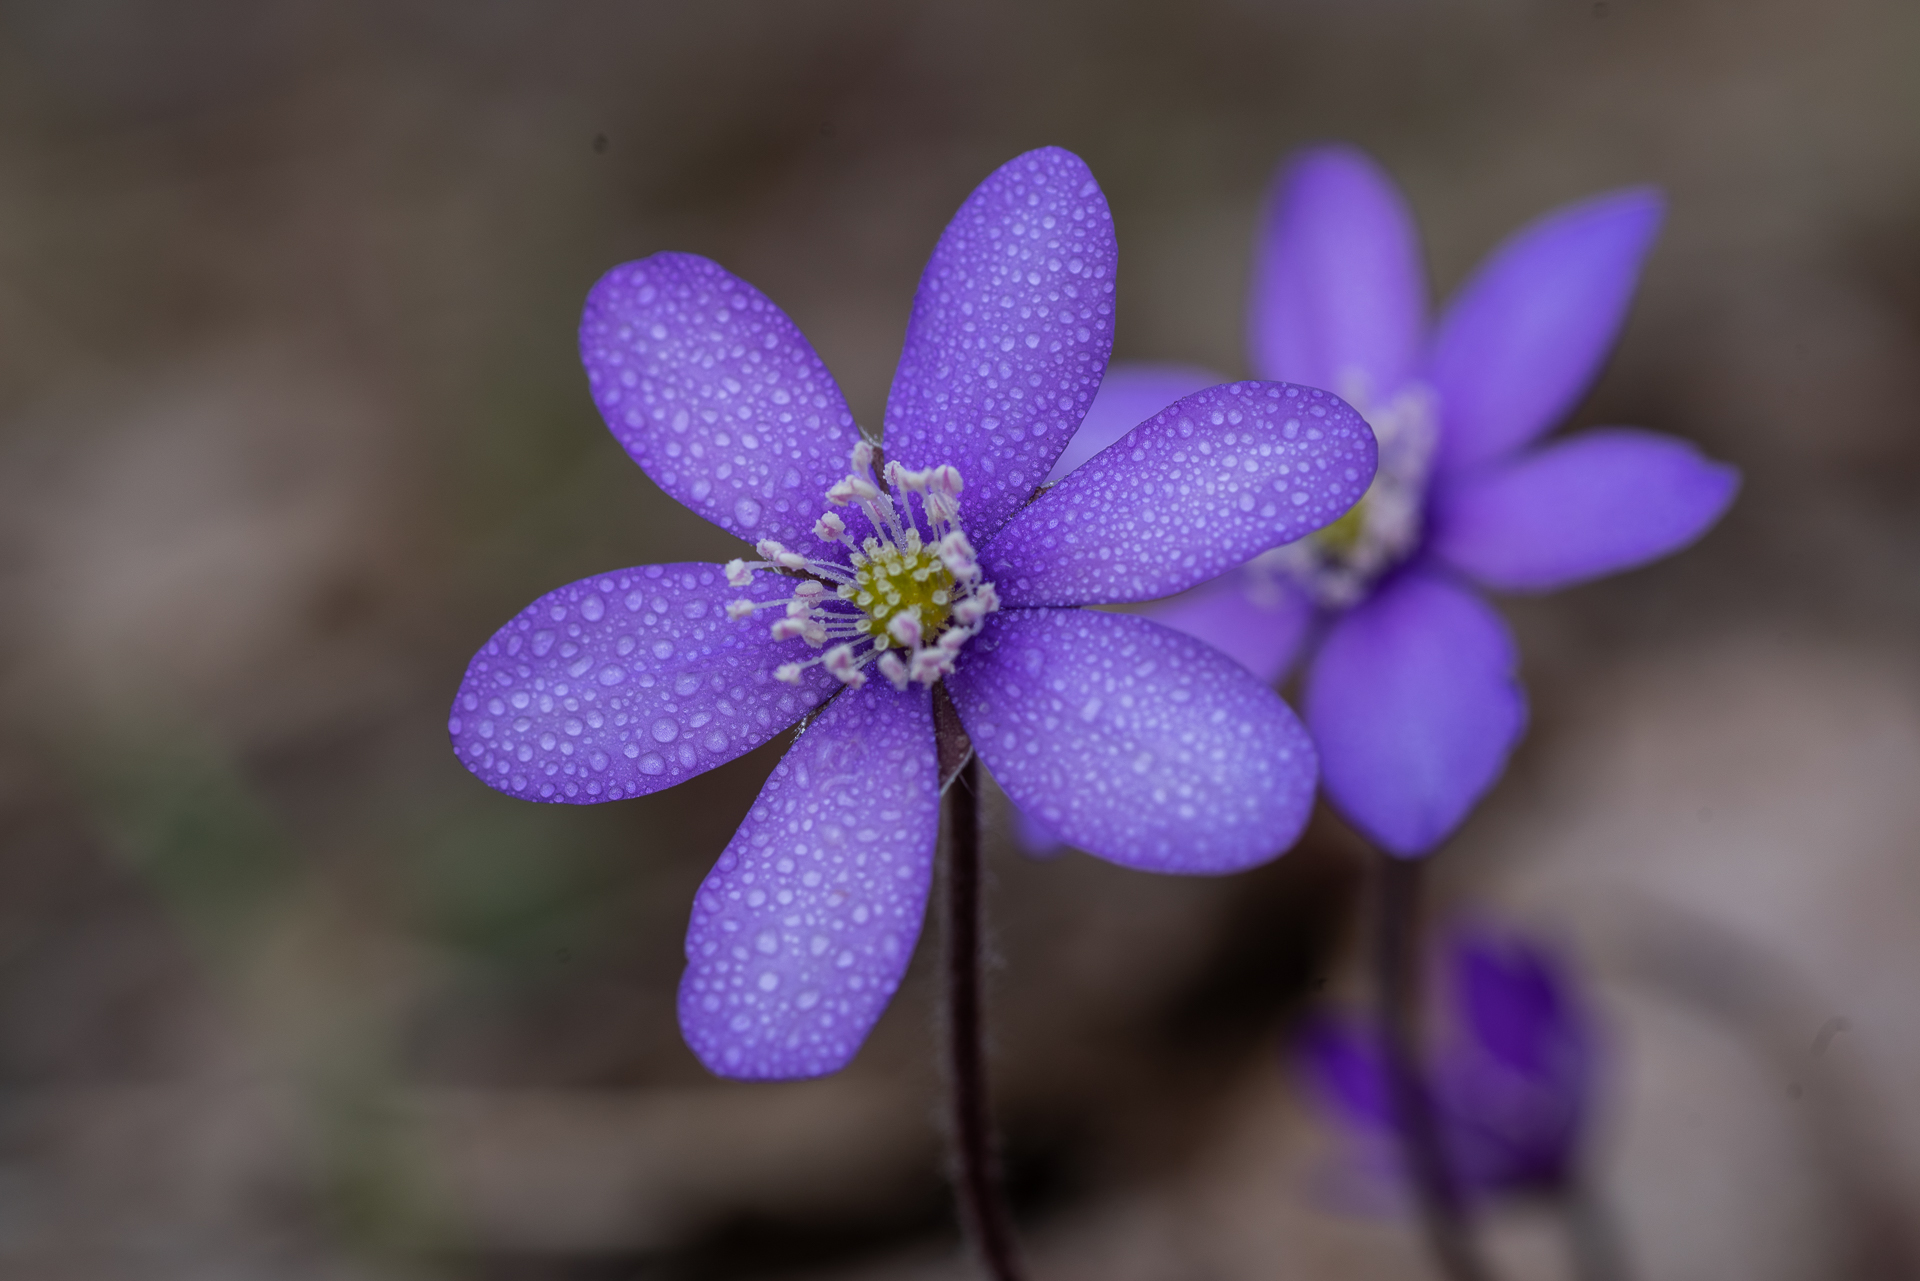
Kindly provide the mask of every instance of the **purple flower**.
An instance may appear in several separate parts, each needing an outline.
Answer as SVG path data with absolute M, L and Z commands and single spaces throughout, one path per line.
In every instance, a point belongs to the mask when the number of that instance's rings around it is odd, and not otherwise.
M 1590 1108 L 1595 1072 L 1595 1037 L 1566 973 L 1550 953 L 1517 936 L 1481 929 L 1457 933 L 1448 945 L 1448 1025 L 1428 1061 L 1430 1095 L 1450 1171 L 1463 1193 L 1566 1192 L 1577 1173 L 1580 1139 Z M 1399 1175 L 1400 1149 L 1380 1042 L 1373 1030 L 1343 1019 L 1323 1018 L 1310 1023 L 1298 1045 L 1311 1086 L 1355 1137 L 1362 1166 Z
M 1159 609 L 1152 616 L 1209 641 L 1264 678 L 1279 680 L 1316 637 L 1319 645 L 1305 678 L 1305 709 L 1331 800 L 1379 845 L 1402 857 L 1427 853 L 1449 835 L 1499 776 L 1527 718 L 1511 634 L 1475 590 L 1545 592 L 1645 563 L 1686 546 L 1710 528 L 1734 497 L 1738 475 L 1678 440 L 1631 428 L 1602 428 L 1543 445 L 1536 442 L 1582 395 L 1614 341 L 1662 216 L 1662 198 L 1650 188 L 1611 193 L 1563 208 L 1522 229 L 1483 263 L 1428 332 L 1424 276 L 1414 226 L 1398 191 L 1370 159 L 1351 148 L 1327 147 L 1303 152 L 1281 171 L 1258 252 L 1250 309 L 1251 363 L 1260 376 L 1331 388 L 1362 411 L 1379 439 L 1379 472 L 1364 502 L 1339 522 Z M 1084 457 L 1147 410 L 1217 379 L 1206 371 L 1153 366 L 1112 370 L 1074 446 Z
M 1195 638 L 1137 617 L 1075 608 L 1090 602 L 1144 601 L 1182 590 L 1340 517 L 1372 481 L 1375 443 L 1358 414 L 1327 393 L 1272 383 L 1217 385 L 1169 406 L 1030 503 L 1091 402 L 1110 354 L 1116 250 L 1109 210 L 1084 163 L 1049 148 L 1018 157 L 980 185 L 946 229 L 921 280 L 885 416 L 885 461 L 857 429 L 836 384 L 792 322 L 759 292 L 704 258 L 665 253 L 611 270 L 590 293 L 579 339 L 594 398 L 616 439 L 668 495 L 756 547 L 751 562 L 652 565 L 593 576 L 540 598 L 500 630 L 472 659 L 449 722 L 457 756 L 488 785 L 521 799 L 586 803 L 650 794 L 739 756 L 805 718 L 806 724 L 697 894 L 678 1009 L 687 1043 L 713 1072 L 740 1078 L 796 1078 L 836 1071 L 852 1057 L 897 985 L 920 930 L 936 840 L 938 792 L 931 686 L 943 681 L 982 761 L 1014 800 L 1080 847 L 1122 865 L 1163 872 L 1225 874 L 1268 859 L 1294 841 L 1309 812 L 1317 765 L 1306 731 L 1272 691 Z

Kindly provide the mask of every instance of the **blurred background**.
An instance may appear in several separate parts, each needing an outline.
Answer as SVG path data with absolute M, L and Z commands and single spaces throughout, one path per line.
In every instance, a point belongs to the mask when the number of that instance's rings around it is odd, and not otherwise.
M 1022 149 L 1058 143 L 1084 155 L 1107 190 L 1122 246 L 1117 356 L 1192 361 L 1240 375 L 1243 291 L 1258 200 L 1277 161 L 1304 141 L 1357 141 L 1406 185 L 1442 297 L 1509 229 L 1567 199 L 1651 180 L 1673 203 L 1621 346 L 1573 426 L 1626 422 L 1688 437 L 1746 474 L 1732 515 L 1697 548 L 1645 571 L 1507 609 L 1521 637 L 1535 720 L 1507 778 L 1435 865 L 1435 911 L 1491 914 L 1552 940 L 1583 983 L 1606 1031 L 1603 1087 L 1588 1157 L 1642 1277 L 1667 1281 L 1915 1276 L 1920 1256 L 1920 73 L 1920 11 L 1905 0 L 1217 0 L 1191 3 L 600 3 L 5 0 L 0 35 L 0 1275 L 54 1281 L 407 1278 L 495 1280 L 970 1277 L 944 1186 L 930 935 L 909 982 L 850 1071 L 815 1084 L 743 1086 L 710 1080 L 679 1043 L 672 1005 L 690 896 L 778 755 L 778 744 L 659 796 L 589 809 L 522 805 L 480 787 L 446 747 L 445 710 L 468 657 L 494 628 L 547 588 L 616 566 L 734 554 L 726 538 L 658 494 L 600 425 L 574 354 L 579 303 L 602 270 L 664 248 L 711 255 L 787 309 L 876 427 L 919 268 L 950 213 L 984 175 Z M 1282 1039 L 1304 1010 L 1357 998 L 1365 851 L 1327 814 L 1284 860 L 1226 882 L 1147 877 L 1079 856 L 1024 858 L 993 811 L 994 1068 L 1014 1196 L 1040 1279 L 1425 1277 L 1404 1223 L 1332 1203 L 1322 1177 L 1336 1138 L 1287 1067 Z M 1555 1216 L 1518 1204 L 1492 1213 L 1489 1244 L 1509 1277 L 1568 1275 Z

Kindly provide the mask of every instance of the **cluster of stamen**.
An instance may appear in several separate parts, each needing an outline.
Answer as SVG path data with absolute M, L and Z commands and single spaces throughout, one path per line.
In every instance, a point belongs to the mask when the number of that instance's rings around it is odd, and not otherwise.
M 805 661 L 784 664 L 774 672 L 776 679 L 797 684 L 804 669 L 818 664 L 850 687 L 863 685 L 870 662 L 899 690 L 916 681 L 931 686 L 952 670 L 961 649 L 999 604 L 992 584 L 983 581 L 975 552 L 956 521 L 963 478 L 950 464 L 917 471 L 890 460 L 881 470 L 884 488 L 873 472 L 875 446 L 863 440 L 852 450 L 851 473 L 828 490 L 827 499 L 835 507 L 858 506 L 876 532 L 856 544 L 842 515 L 830 510 L 819 518 L 813 532 L 822 542 L 839 542 L 849 550 L 848 563 L 806 556 L 768 538 L 755 545 L 761 561 L 734 560 L 725 567 L 730 585 L 745 588 L 759 570 L 775 571 L 799 578 L 790 596 L 766 601 L 736 600 L 727 609 L 736 620 L 763 609 L 784 609 L 770 631 L 775 640 L 801 639 L 821 653 Z
M 1379 576 L 1410 553 L 1421 537 L 1427 482 L 1436 435 L 1436 406 L 1430 389 L 1414 383 L 1380 405 L 1371 405 L 1364 379 L 1352 374 L 1342 380 L 1341 395 L 1365 417 L 1378 442 L 1378 467 L 1373 482 L 1360 500 L 1340 519 L 1302 539 L 1267 552 L 1253 562 L 1256 569 L 1284 574 L 1326 608 L 1341 609 L 1357 603 Z

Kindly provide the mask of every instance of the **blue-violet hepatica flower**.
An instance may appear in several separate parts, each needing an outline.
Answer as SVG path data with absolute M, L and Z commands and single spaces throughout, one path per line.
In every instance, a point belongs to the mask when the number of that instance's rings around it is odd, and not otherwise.
M 1116 247 L 1105 197 L 1077 156 L 1047 148 L 1012 160 L 972 193 L 941 237 L 916 294 L 879 444 L 860 435 L 835 382 L 792 322 L 758 291 L 702 257 L 665 253 L 613 269 L 591 290 L 579 337 L 594 400 L 618 441 L 666 493 L 755 548 L 752 560 L 652 565 L 593 576 L 539 598 L 491 638 L 470 663 L 449 723 L 458 758 L 492 788 L 527 800 L 586 803 L 647 795 L 728 761 L 809 717 L 695 898 L 678 1009 L 686 1042 L 712 1071 L 737 1078 L 798 1078 L 834 1071 L 850 1060 L 899 982 L 921 925 L 937 838 L 938 784 L 930 691 L 943 682 L 980 758 L 1010 796 L 1081 848 L 1122 865 L 1167 873 L 1227 873 L 1265 861 L 1294 841 L 1309 811 L 1318 768 L 1306 731 L 1271 689 L 1199 640 L 1142 618 L 1077 607 L 1175 594 L 1342 516 L 1373 480 L 1375 441 L 1357 412 L 1325 392 L 1260 381 L 1205 388 L 1147 419 L 1035 501 L 1029 501 L 1091 404 L 1111 351 Z
M 1737 473 L 1672 438 L 1633 428 L 1601 428 L 1537 446 L 1586 389 L 1615 340 L 1662 217 L 1662 198 L 1649 188 L 1610 193 L 1565 207 L 1520 230 L 1480 266 L 1429 331 L 1424 274 L 1415 227 L 1398 190 L 1369 158 L 1348 147 L 1306 150 L 1281 170 L 1258 247 L 1250 301 L 1250 361 L 1258 375 L 1334 389 L 1363 413 L 1379 440 L 1379 472 L 1364 500 L 1342 520 L 1155 611 L 1152 616 L 1207 640 L 1264 678 L 1279 680 L 1316 636 L 1320 641 L 1305 678 L 1305 708 L 1331 800 L 1369 836 L 1394 855 L 1423 855 L 1447 838 L 1501 773 L 1527 717 L 1507 626 L 1473 589 L 1541 593 L 1642 564 L 1687 546 L 1715 523 L 1738 489 Z M 1171 366 L 1115 367 L 1059 471 L 1060 475 L 1151 410 L 1218 378 L 1204 371 Z
M 1445 1024 L 1428 1062 L 1428 1088 L 1450 1173 L 1464 1194 L 1567 1193 L 1579 1175 L 1580 1143 L 1591 1109 L 1597 1064 L 1597 1037 L 1565 967 L 1549 951 L 1514 933 L 1480 926 L 1458 931 L 1448 940 Z M 1381 1045 L 1372 1027 L 1326 1016 L 1309 1023 L 1298 1044 L 1310 1085 L 1355 1139 L 1360 1168 L 1397 1173 L 1402 1167 L 1396 1120 Z

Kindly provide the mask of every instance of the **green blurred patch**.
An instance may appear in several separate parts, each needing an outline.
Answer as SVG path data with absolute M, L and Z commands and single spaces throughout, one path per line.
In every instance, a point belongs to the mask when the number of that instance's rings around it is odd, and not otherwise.
M 222 756 L 210 748 L 178 741 L 166 747 L 125 744 L 104 753 L 105 764 L 90 779 L 96 816 L 117 852 L 154 888 L 190 939 L 222 962 L 233 962 L 260 942 L 276 912 L 292 894 L 302 872 L 300 861 L 275 817 Z
M 587 950 L 606 937 L 612 920 L 608 850 L 616 827 L 604 815 L 569 812 L 566 806 L 492 805 L 491 797 L 444 815 L 422 832 L 408 860 L 410 894 L 424 934 L 490 970 L 522 975 L 551 968 L 557 958 Z

